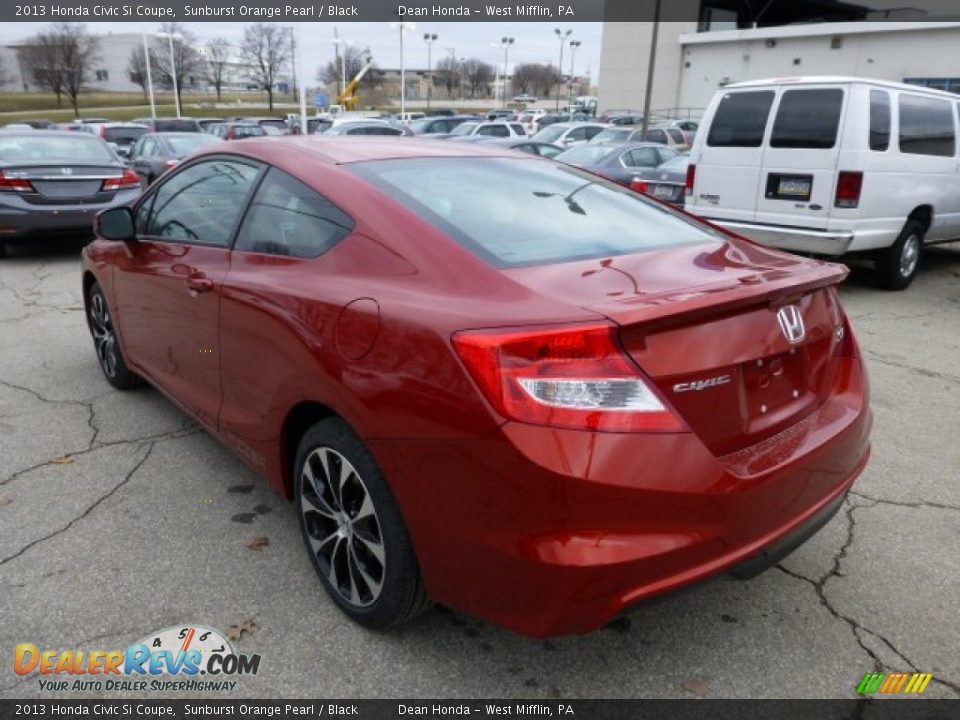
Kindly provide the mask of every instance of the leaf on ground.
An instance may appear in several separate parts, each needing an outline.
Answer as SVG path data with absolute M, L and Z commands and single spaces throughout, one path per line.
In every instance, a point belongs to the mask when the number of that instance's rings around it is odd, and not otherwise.
M 691 678 L 681 683 L 681 687 L 688 692 L 698 697 L 706 697 L 709 693 L 710 688 L 708 681 L 701 678 Z
M 244 633 L 252 635 L 257 625 L 255 618 L 248 618 L 238 623 L 227 628 L 227 637 L 232 641 L 239 641 L 242 637 Z
M 57 458 L 51 461 L 51 463 L 61 465 L 70 464 L 74 462 L 74 458 L 68 455 L 61 457 Z
M 269 546 L 269 538 L 265 536 L 259 536 L 254 538 L 246 544 L 247 548 L 254 551 L 261 551 L 265 547 Z
M 2 507 L 8 505 L 12 503 L 12 500 L 8 498 L 0 497 L 0 507 Z

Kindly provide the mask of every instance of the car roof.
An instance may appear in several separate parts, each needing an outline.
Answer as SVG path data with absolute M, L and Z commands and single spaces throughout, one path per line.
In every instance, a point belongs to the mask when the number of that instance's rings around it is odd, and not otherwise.
M 225 151 L 222 146 L 212 146 L 201 151 L 200 155 L 225 153 L 242 155 L 272 163 L 295 163 L 306 155 L 320 162 L 331 165 L 380 160 L 406 159 L 438 157 L 495 157 L 516 158 L 516 154 L 506 149 L 488 148 L 485 144 L 451 143 L 413 137 L 379 136 L 363 136 L 359 137 L 310 135 L 306 136 L 280 136 L 245 139 L 241 147 Z
M 156 137 L 167 138 L 186 137 L 190 138 L 200 136 L 205 136 L 209 134 L 205 133 L 187 132 L 179 131 L 157 131 L 146 134 L 144 137 Z
M 25 130 L 13 130 L 6 133 L 6 137 L 19 136 L 32 139 L 40 137 L 58 137 L 75 139 L 80 138 L 86 139 L 91 138 L 99 142 L 99 137 L 93 134 L 74 131 L 54 129 L 34 129 L 29 132 Z

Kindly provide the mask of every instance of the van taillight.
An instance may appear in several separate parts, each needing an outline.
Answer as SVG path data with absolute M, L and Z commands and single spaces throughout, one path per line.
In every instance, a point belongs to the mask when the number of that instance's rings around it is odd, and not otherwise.
M 863 176 L 863 172 L 845 171 L 838 172 L 835 200 L 835 206 L 841 208 L 856 208 L 858 205 L 862 188 Z
M 687 194 L 692 195 L 695 182 L 696 168 L 695 164 L 690 163 L 687 168 L 685 186 Z

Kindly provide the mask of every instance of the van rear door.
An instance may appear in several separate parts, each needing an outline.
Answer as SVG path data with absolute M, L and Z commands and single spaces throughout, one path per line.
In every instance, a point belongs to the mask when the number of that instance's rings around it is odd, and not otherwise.
M 691 161 L 696 164 L 696 177 L 692 197 L 688 197 L 688 209 L 703 217 L 748 222 L 754 221 L 759 192 L 764 138 L 776 92 L 773 88 L 747 88 L 723 92 L 715 104 L 709 127 L 702 129 L 706 136 Z
M 773 115 L 772 127 L 763 153 L 756 208 L 756 223 L 787 225 L 826 230 L 833 203 L 846 93 L 843 85 L 805 85 L 798 87 L 785 87 L 780 94 Z

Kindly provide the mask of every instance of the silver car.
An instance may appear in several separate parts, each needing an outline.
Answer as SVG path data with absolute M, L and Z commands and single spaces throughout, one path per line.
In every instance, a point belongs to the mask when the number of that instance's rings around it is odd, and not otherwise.
M 98 137 L 81 132 L 34 130 L 27 132 L 0 132 L 0 258 L 5 254 L 6 244 L 12 241 L 34 239 L 43 235 L 92 232 L 93 217 L 101 210 L 129 203 L 140 194 L 140 177 L 131 169 L 127 168 L 105 142 Z
M 589 142 L 593 138 L 607 128 L 607 125 L 596 122 L 562 122 L 552 124 L 545 127 L 532 136 L 532 140 L 556 145 L 566 148 Z

